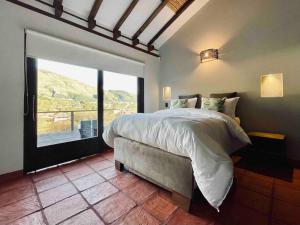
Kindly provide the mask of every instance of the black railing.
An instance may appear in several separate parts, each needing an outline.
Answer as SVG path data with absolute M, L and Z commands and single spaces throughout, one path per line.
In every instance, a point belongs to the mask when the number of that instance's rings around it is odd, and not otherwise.
M 97 110 L 75 110 L 77 111 L 73 110 L 63 110 L 61 111 L 52 111 L 42 112 L 38 112 L 38 114 L 48 114 L 63 113 L 70 113 L 71 129 L 73 131 L 75 126 L 74 125 L 75 118 L 74 115 L 75 113 L 90 112 L 97 112 Z
M 93 112 L 97 112 L 97 110 L 61 110 L 59 111 L 50 111 L 38 112 L 38 114 L 48 114 L 63 113 L 70 114 L 70 117 L 60 117 L 63 118 L 70 118 L 71 126 L 71 130 L 72 132 L 75 128 L 75 113 Z M 125 114 L 129 112 L 131 112 L 131 110 L 123 109 L 104 109 L 104 113 L 106 111 L 113 111 L 118 110 Z M 58 118 L 60 118 L 54 116 L 53 119 Z M 86 118 L 85 120 L 91 119 L 92 120 L 91 118 Z M 94 117 L 93 119 L 95 119 Z

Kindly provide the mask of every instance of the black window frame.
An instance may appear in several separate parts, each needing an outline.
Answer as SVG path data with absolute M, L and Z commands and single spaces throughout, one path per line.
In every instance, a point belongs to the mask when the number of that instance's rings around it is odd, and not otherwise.
M 111 147 L 107 146 L 102 138 L 104 117 L 104 101 L 103 78 L 103 71 L 98 69 L 98 135 L 97 137 L 73 141 L 60 144 L 51 145 L 49 146 L 37 147 L 37 125 L 35 120 L 37 117 L 37 103 L 36 99 L 37 93 L 37 58 L 27 57 L 25 62 L 27 66 L 26 71 L 27 74 L 25 82 L 24 103 L 25 112 L 24 117 L 24 172 L 29 172 L 55 165 L 99 153 Z M 138 113 L 144 113 L 144 79 L 139 77 L 137 80 L 138 86 L 138 95 L 137 99 Z

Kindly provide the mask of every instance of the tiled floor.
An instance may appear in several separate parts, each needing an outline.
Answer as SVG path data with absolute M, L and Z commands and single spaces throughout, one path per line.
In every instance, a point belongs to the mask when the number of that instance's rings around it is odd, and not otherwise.
M 113 164 L 113 152 L 106 152 L 99 155 L 80 160 L 71 164 L 60 166 L 20 178 L 20 179 L 0 183 L 0 225 L 10 224 L 17 225 L 50 225 L 54 224 L 73 225 L 103 225 L 107 224 L 120 225 L 154 225 L 158 224 L 177 225 L 300 225 L 300 169 L 294 169 L 290 180 L 283 180 L 235 167 L 235 182 L 219 213 L 209 205 L 197 191 L 190 213 L 186 213 L 173 204 L 170 199 L 170 193 L 130 173 L 115 171 Z M 237 163 L 241 158 L 234 156 L 233 161 Z

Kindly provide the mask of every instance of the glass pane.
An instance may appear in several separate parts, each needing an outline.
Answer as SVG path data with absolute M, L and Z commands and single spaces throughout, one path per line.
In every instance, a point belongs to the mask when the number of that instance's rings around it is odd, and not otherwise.
M 38 138 L 37 143 L 38 147 L 56 144 L 89 138 L 96 137 L 98 130 L 97 114 L 98 104 L 97 88 L 98 70 L 66 64 L 46 60 L 38 59 L 37 94 L 38 92 L 37 103 L 37 136 Z
M 113 120 L 118 117 L 122 115 L 128 114 L 137 113 L 137 77 L 121 74 L 104 71 L 103 74 L 104 96 L 104 126 L 106 126 Z

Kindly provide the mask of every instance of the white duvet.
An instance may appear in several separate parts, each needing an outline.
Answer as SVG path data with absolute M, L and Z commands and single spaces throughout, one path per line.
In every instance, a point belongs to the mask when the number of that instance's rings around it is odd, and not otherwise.
M 176 154 L 190 157 L 196 182 L 203 195 L 211 205 L 218 210 L 226 196 L 232 184 L 233 178 L 233 166 L 232 161 L 227 152 L 233 146 L 229 144 L 237 140 L 241 143 L 245 144 L 250 143 L 250 139 L 236 121 L 222 113 L 206 110 L 187 108 L 182 109 L 164 110 L 152 113 L 128 115 L 122 116 L 115 120 L 104 130 L 103 137 L 105 141 L 109 146 L 113 147 L 114 143 L 114 138 L 120 136 L 158 148 Z

